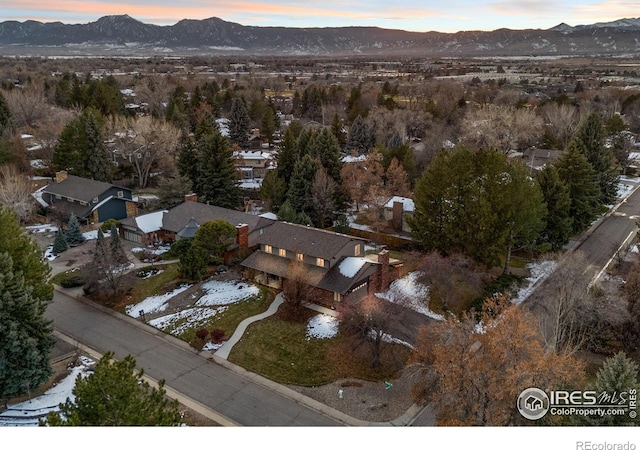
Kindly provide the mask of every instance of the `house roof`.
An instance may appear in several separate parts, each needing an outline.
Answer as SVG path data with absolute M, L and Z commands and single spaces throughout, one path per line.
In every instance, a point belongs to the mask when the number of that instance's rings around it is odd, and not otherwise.
M 258 239 L 258 243 L 262 244 L 266 244 L 311 256 L 328 260 L 333 260 L 341 249 L 347 245 L 354 242 L 366 243 L 367 240 L 343 234 L 285 222 L 276 222 L 264 230 L 264 232 Z
M 394 196 L 385 204 L 385 208 L 393 208 L 394 203 L 399 202 L 403 204 L 403 211 L 408 212 L 413 212 L 415 209 L 414 199 L 403 197 L 398 196 Z
M 122 187 L 118 187 L 108 183 L 80 177 L 68 174 L 67 178 L 60 182 L 53 182 L 46 187 L 43 192 L 83 201 L 90 202 L 94 198 L 99 196 L 113 187 L 117 187 L 118 189 L 130 191 L 130 189 Z
M 186 238 L 194 238 L 197 231 L 199 227 L 198 223 L 192 218 L 191 218 L 184 228 L 177 233 L 179 237 Z
M 245 213 L 241 211 L 234 210 L 192 201 L 186 201 L 164 214 L 162 226 L 165 230 L 178 233 L 185 228 L 192 218 L 196 224 L 201 225 L 209 221 L 216 220 L 224 220 L 235 226 L 242 224 L 249 224 L 249 232 L 265 227 L 269 227 L 274 221 L 264 217 Z M 253 245 L 252 241 L 248 244 Z
M 309 285 L 333 292 L 337 292 L 341 294 L 345 294 L 362 283 L 365 278 L 375 273 L 377 269 L 377 264 L 367 260 L 362 260 L 355 270 L 347 272 L 344 267 L 341 269 L 342 263 L 328 270 L 317 266 L 306 264 L 301 264 L 305 271 L 304 276 L 304 282 Z M 253 253 L 242 262 L 242 266 L 281 277 L 286 278 L 290 276 L 291 265 L 297 263 L 287 258 L 263 252 L 259 250 Z M 351 261 L 346 264 L 351 266 Z M 342 261 L 347 260 L 352 258 L 346 258 Z

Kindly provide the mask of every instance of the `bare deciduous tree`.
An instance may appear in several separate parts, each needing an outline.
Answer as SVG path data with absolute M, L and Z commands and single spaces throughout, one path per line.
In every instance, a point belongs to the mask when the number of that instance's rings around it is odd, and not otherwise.
M 564 150 L 568 145 L 574 135 L 579 123 L 580 116 L 576 108 L 572 105 L 560 104 L 551 102 L 541 108 L 541 112 L 544 122 L 544 126 L 554 138 L 558 145 L 560 150 Z
M 31 217 L 35 207 L 34 200 L 31 194 L 34 190 L 30 181 L 27 175 L 19 172 L 14 165 L 7 164 L 0 167 L 0 203 L 13 211 L 17 216 L 21 223 L 26 223 Z

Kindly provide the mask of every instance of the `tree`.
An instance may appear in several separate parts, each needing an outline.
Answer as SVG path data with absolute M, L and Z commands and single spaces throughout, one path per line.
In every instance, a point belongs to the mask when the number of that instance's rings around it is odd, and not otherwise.
M 219 219 L 207 222 L 201 225 L 197 230 L 193 239 L 192 245 L 203 249 L 207 252 L 208 260 L 212 263 L 221 263 L 224 253 L 235 240 L 237 233 L 236 228 L 227 221 Z
M 32 195 L 32 186 L 30 181 L 26 174 L 20 173 L 14 165 L 10 164 L 6 164 L 0 167 L 0 203 L 6 207 L 10 208 L 16 215 L 21 223 L 27 223 L 31 218 L 35 207 Z
M 32 290 L 32 294 L 43 307 L 53 296 L 53 287 L 49 280 L 51 270 L 47 262 L 43 257 L 42 251 L 38 244 L 25 234 L 19 223 L 15 214 L 9 209 L 0 205 L 0 239 L 0 252 L 7 252 L 11 258 L 14 270 L 22 273 L 26 284 Z
M 311 196 L 313 208 L 313 216 L 314 224 L 318 227 L 323 228 L 328 225 L 331 225 L 335 209 L 336 183 L 329 175 L 325 167 L 320 166 L 315 174 L 311 188 Z
M 591 165 L 595 172 L 598 182 L 600 193 L 598 200 L 600 204 L 605 205 L 611 204 L 616 197 L 619 177 L 615 169 L 612 149 L 604 145 L 604 141 L 606 133 L 605 129 L 599 114 L 594 112 L 589 115 L 578 130 L 575 137 L 575 142 L 578 149 L 586 158 Z
M 58 254 L 62 253 L 68 249 L 68 245 L 64 234 L 62 229 L 58 228 L 53 245 L 52 249 L 54 254 Z
M 595 391 L 599 395 L 605 393 L 611 396 L 617 395 L 619 401 L 622 401 L 621 394 L 628 396 L 631 391 L 637 392 L 640 385 L 638 378 L 638 366 L 635 362 L 628 358 L 624 352 L 618 352 L 613 356 L 609 357 L 598 371 L 596 375 L 596 381 L 588 389 Z M 587 417 L 578 416 L 576 419 L 577 424 L 594 426 L 613 426 L 638 425 L 638 418 L 624 415 L 585 416 Z M 628 405 L 629 398 L 627 396 L 624 405 Z
M 342 166 L 340 146 L 336 137 L 327 129 L 324 129 L 313 135 L 309 144 L 309 153 L 313 156 L 319 159 L 320 163 L 331 177 L 337 184 L 341 184 L 340 173 Z
M 144 370 L 136 371 L 136 361 L 130 354 L 120 361 L 112 361 L 113 352 L 107 352 L 98 362 L 93 373 L 85 377 L 79 377 L 73 389 L 74 401 L 68 400 L 60 406 L 60 412 L 51 412 L 41 424 L 49 426 L 180 426 L 181 418 L 177 401 L 167 399 L 163 380 L 159 381 L 158 388 L 152 387 L 144 378 Z
M 275 170 L 271 170 L 265 175 L 259 191 L 259 196 L 266 204 L 266 208 L 277 213 L 285 200 L 286 196 L 286 185 L 284 180 L 278 176 L 278 172 Z
M 244 100 L 240 98 L 233 98 L 229 120 L 229 137 L 232 144 L 237 144 L 242 149 L 248 147 L 248 140 L 250 129 L 250 120 Z
M 65 237 L 68 244 L 72 245 L 81 243 L 86 240 L 83 234 L 78 220 L 76 216 L 72 213 L 68 223 L 68 228 L 65 233 Z
M 104 281 L 111 290 L 112 294 L 116 295 L 119 290 L 122 278 L 127 268 L 128 260 L 119 240 L 117 231 L 114 225 L 109 242 L 105 239 L 104 234 L 100 228 L 98 229 L 92 262 L 88 265 L 86 270 L 87 276 L 86 278 L 95 282 L 99 282 Z
M 415 402 L 428 401 L 435 407 L 438 423 L 443 425 L 486 426 L 506 426 L 520 423 L 515 400 L 524 389 L 534 386 L 541 386 L 557 389 L 565 389 L 578 385 L 584 378 L 583 363 L 573 357 L 546 353 L 541 341 L 535 316 L 522 307 L 511 305 L 505 297 L 486 299 L 478 316 L 467 312 L 461 319 L 451 318 L 422 329 L 409 362 L 419 381 L 414 385 L 413 391 Z
M 361 116 L 357 116 L 350 127 L 346 147 L 348 153 L 360 154 L 360 155 L 369 153 L 375 144 L 375 136 L 373 132 Z
M 196 141 L 198 160 L 198 177 L 194 185 L 194 190 L 207 201 L 214 205 L 231 209 L 239 206 L 241 201 L 240 191 L 237 184 L 237 173 L 232 159 L 233 153 L 228 139 L 222 136 L 217 129 L 210 132 L 205 132 L 198 136 Z
M 10 107 L 5 96 L 0 92 L 0 138 L 10 136 L 14 131 L 15 125 L 11 111 Z
M 361 345 L 366 345 L 369 350 L 371 358 L 371 366 L 375 368 L 381 365 L 381 354 L 385 347 L 385 332 L 391 321 L 392 315 L 385 307 L 385 301 L 377 298 L 373 295 L 368 295 L 357 303 L 347 302 L 341 302 L 338 313 L 340 318 L 339 327 L 341 334 L 348 336 L 353 340 L 353 346 L 356 348 Z
M 298 138 L 299 134 L 296 130 L 297 127 L 291 124 L 285 132 L 281 147 L 277 154 L 277 167 L 276 171 L 279 178 L 283 180 L 285 184 L 285 189 L 288 189 L 291 176 L 292 176 L 295 165 L 300 156 L 298 150 Z
M 313 211 L 312 186 L 314 177 L 321 164 L 309 155 L 306 155 L 296 163 L 287 195 L 287 200 L 297 215 L 305 213 L 308 217 L 312 215 Z
M 572 105 L 562 104 L 555 102 L 549 102 L 542 107 L 542 115 L 544 119 L 545 133 L 547 143 L 553 147 L 562 150 L 566 149 L 569 143 L 572 139 L 579 124 L 579 115 L 576 107 Z
M 579 233 L 586 229 L 593 221 L 596 218 L 599 211 L 599 201 L 601 192 L 599 188 L 598 179 L 592 167 L 585 156 L 579 150 L 573 141 L 555 164 L 560 178 L 568 187 L 570 200 L 569 215 L 573 218 L 572 233 Z
M 427 250 L 436 250 L 443 254 L 462 253 L 486 265 L 493 266 L 500 264 L 503 255 L 506 269 L 509 262 L 509 255 L 514 245 L 530 245 L 542 229 L 545 210 L 539 187 L 529 178 L 523 165 L 510 162 L 504 154 L 495 150 L 481 149 L 475 152 L 462 147 L 451 151 L 441 151 L 417 183 L 414 194 L 415 212 L 410 224 L 415 239 Z
M 544 202 L 547 208 L 547 213 L 545 227 L 541 234 L 541 244 L 544 250 L 559 251 L 569 240 L 571 236 L 573 219 L 570 213 L 571 198 L 569 190 L 567 186 L 561 179 L 557 168 L 551 164 L 539 172 L 536 180 L 540 186 Z
M 9 253 L 4 249 L 0 254 L 0 399 L 7 400 L 39 388 L 53 372 L 49 364 L 49 354 L 55 343 L 52 322 L 46 319 L 44 315 L 46 306 L 43 301 L 34 294 L 32 281 L 25 279 L 23 272 L 15 265 Z
M 205 249 L 192 244 L 180 255 L 178 267 L 181 276 L 191 280 L 200 280 L 204 275 L 208 266 L 209 256 Z M 185 241 L 184 238 L 177 242 Z

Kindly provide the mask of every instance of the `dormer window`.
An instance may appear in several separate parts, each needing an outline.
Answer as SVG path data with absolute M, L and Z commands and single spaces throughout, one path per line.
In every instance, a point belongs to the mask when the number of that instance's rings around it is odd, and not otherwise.
M 98 197 L 94 197 L 92 201 L 94 204 L 97 203 L 98 203 Z
M 120 198 L 122 198 L 124 195 L 123 191 L 118 191 L 117 193 L 117 197 Z
M 322 258 L 316 258 L 316 265 L 320 267 L 325 267 L 325 260 Z
M 267 244 L 265 246 L 265 250 L 264 250 L 265 252 L 270 254 L 271 252 L 272 254 L 272 246 Z
M 361 244 L 357 244 L 355 247 L 354 255 L 356 256 L 360 256 L 361 252 Z
M 296 257 L 297 261 L 303 262 L 304 260 L 304 254 L 300 253 L 297 253 Z
M 288 256 L 287 255 L 287 253 L 286 249 L 279 249 L 279 256 L 284 257 Z

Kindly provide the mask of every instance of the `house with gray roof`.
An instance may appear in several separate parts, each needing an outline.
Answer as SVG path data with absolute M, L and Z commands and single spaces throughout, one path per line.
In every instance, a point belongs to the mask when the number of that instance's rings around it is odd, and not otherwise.
M 129 217 L 136 216 L 138 212 L 137 205 L 132 198 L 132 193 L 130 189 L 113 185 L 108 183 L 71 175 L 64 171 L 56 172 L 55 180 L 43 189 L 41 193 L 42 200 L 49 206 L 69 215 L 73 214 L 86 223 L 100 223 L 110 219 L 120 220 Z

